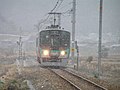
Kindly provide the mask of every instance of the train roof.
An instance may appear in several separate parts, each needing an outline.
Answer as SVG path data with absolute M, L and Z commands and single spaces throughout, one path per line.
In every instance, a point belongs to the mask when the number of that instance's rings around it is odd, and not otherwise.
M 41 31 L 39 32 L 48 31 L 58 31 L 61 30 L 59 31 L 70 32 L 63 29 L 65 28 L 62 28 L 58 25 L 52 25 L 47 27 Z

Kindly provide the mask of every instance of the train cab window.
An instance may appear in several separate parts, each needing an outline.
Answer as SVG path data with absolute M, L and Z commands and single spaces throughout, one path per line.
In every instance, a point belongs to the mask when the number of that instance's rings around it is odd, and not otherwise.
M 49 35 L 49 31 L 42 31 L 40 34 L 40 44 L 43 45 L 49 45 L 50 43 Z
M 61 34 L 61 45 L 67 47 L 71 46 L 69 45 L 70 41 L 70 33 L 66 32 L 67 31 L 62 31 Z

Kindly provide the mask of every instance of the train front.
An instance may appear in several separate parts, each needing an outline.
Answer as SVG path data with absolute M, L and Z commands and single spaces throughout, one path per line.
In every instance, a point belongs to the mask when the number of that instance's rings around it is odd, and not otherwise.
M 40 34 L 40 52 L 41 62 L 43 63 L 47 62 L 51 63 L 54 62 L 58 62 L 62 63 L 63 62 L 67 59 L 69 58 L 70 50 L 70 33 L 67 31 L 61 30 L 61 29 L 57 27 L 58 28 L 53 27 L 55 28 L 51 28 L 41 31 Z

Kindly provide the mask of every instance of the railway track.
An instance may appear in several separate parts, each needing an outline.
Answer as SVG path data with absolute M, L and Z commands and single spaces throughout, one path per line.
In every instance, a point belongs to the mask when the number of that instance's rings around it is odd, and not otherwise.
M 57 75 L 66 81 L 70 84 L 71 84 L 71 86 L 75 87 L 76 90 L 107 90 L 107 89 L 89 80 L 81 76 L 79 76 L 69 71 L 62 69 L 48 69 L 50 70 Z

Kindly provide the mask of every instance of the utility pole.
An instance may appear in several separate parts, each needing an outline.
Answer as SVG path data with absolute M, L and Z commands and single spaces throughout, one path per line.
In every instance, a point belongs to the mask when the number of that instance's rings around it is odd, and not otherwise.
M 23 55 L 23 60 L 27 59 L 26 58 L 26 54 L 24 50 Z
M 73 4 L 72 13 L 72 22 L 71 20 L 72 24 L 72 53 L 71 54 L 72 60 L 74 60 L 74 56 L 75 48 L 75 27 L 76 19 L 75 21 L 76 17 L 76 0 L 73 0 Z
M 18 58 L 20 65 L 23 65 L 23 61 L 22 50 L 22 46 L 23 42 L 22 44 L 22 38 L 20 34 L 19 41 L 17 41 L 18 46 L 19 50 L 19 54 Z
M 75 47 L 77 51 L 77 71 L 79 68 L 79 48 L 76 40 L 75 42 Z
M 101 53 L 102 40 L 102 10 L 103 6 L 102 8 L 103 4 L 103 0 L 100 0 L 100 6 L 99 19 L 99 39 L 98 52 L 98 78 L 100 76 L 101 70 L 101 58 L 102 56 L 101 55 L 102 51 Z
M 120 44 L 120 29 L 118 32 L 118 44 Z
M 22 38 L 20 34 L 19 41 L 19 60 L 22 59 L 22 39 L 21 41 Z
M 22 38 L 21 34 L 20 32 L 19 40 L 17 41 L 19 52 L 18 60 L 20 65 L 23 65 L 23 54 L 22 51 L 23 53 L 22 46 L 23 45 Z M 20 26 L 20 30 L 21 32 L 21 28 Z

